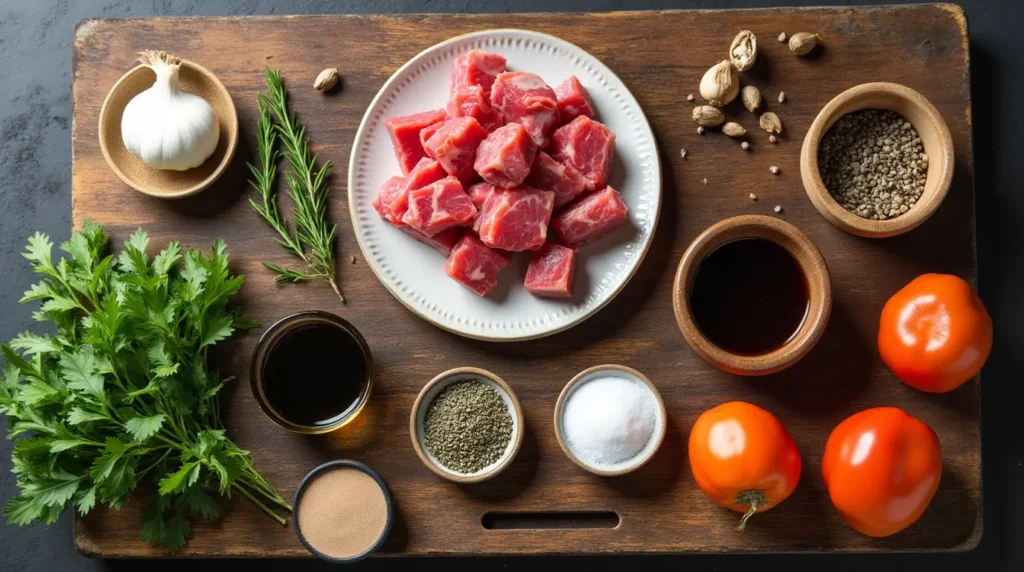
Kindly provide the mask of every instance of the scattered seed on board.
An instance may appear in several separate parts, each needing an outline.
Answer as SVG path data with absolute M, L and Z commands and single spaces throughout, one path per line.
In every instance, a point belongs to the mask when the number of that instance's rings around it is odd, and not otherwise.
M 697 132 L 699 135 L 703 135 L 705 131 L 705 128 L 702 126 L 698 126 L 697 128 Z
M 680 149 L 680 155 L 682 159 L 686 159 L 687 155 L 687 152 L 684 147 L 683 149 Z
M 778 37 L 778 41 L 781 43 L 785 43 L 788 39 L 786 34 L 787 33 L 784 32 L 780 33 Z
M 749 150 L 750 146 L 749 142 L 745 141 L 744 140 L 741 144 L 741 148 L 744 150 Z
M 357 261 L 355 256 L 352 256 L 350 261 L 352 265 L 353 264 L 356 264 L 356 260 Z
M 708 184 L 708 182 L 707 178 L 703 178 L 702 181 L 703 184 L 706 185 Z
M 786 94 L 784 91 L 780 91 L 778 97 L 779 104 L 784 102 L 786 98 Z
M 774 212 L 777 213 L 781 213 L 783 210 L 784 209 L 780 206 L 782 205 L 776 205 L 774 208 Z
M 692 94 L 688 94 L 686 98 L 688 100 L 686 101 L 692 102 L 695 100 L 695 96 Z
M 775 143 L 777 142 L 777 138 L 773 133 L 769 138 L 770 143 Z
M 757 199 L 756 195 L 754 193 L 750 193 L 749 196 L 751 200 L 756 201 Z
M 773 165 L 769 167 L 769 169 L 772 174 L 778 174 L 780 170 L 777 166 Z

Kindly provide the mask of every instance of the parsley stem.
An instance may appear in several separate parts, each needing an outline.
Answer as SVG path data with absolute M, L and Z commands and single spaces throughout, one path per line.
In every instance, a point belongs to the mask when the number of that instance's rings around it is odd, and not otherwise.
M 244 496 L 246 497 L 258 507 L 284 527 L 287 525 L 287 520 L 277 514 L 271 509 L 261 502 L 254 496 L 244 488 L 241 484 L 236 481 L 232 486 L 234 488 Z

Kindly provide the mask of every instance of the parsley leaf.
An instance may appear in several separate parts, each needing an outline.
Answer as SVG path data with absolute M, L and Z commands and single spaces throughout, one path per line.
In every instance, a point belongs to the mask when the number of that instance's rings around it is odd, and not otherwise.
M 57 328 L 52 334 L 22 333 L 0 348 L 4 364 L 0 385 L 0 414 L 7 415 L 12 446 L 12 468 L 19 491 L 3 511 L 10 524 L 53 523 L 69 506 L 85 515 L 100 504 L 117 510 L 144 479 L 160 493 L 146 506 L 141 523 L 141 537 L 172 552 L 178 551 L 192 534 L 189 516 L 215 518 L 221 513 L 211 491 L 228 497 L 234 489 L 243 491 L 279 524 L 287 522 L 273 509 L 290 510 L 290 506 L 255 469 L 251 456 L 228 439 L 218 415 L 217 394 L 227 380 L 207 366 L 206 349 L 232 336 L 235 329 L 252 326 L 228 305 L 241 286 L 243 277 L 231 275 L 225 243 L 217 241 L 208 255 L 173 242 L 151 259 L 148 234 L 141 228 L 130 235 L 117 255 L 108 253 L 109 240 L 101 226 L 88 222 L 59 247 L 67 256 L 54 261 L 52 240 L 39 232 L 30 237 L 24 256 L 41 279 L 27 290 L 20 301 L 41 304 L 34 317 Z

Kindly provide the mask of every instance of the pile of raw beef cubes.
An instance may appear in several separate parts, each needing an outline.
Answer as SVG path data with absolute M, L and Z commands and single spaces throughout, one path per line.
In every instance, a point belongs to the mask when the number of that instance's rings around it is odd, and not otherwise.
M 571 298 L 577 248 L 603 236 L 627 220 L 627 210 L 620 194 L 607 184 L 612 169 L 615 135 L 595 119 L 591 98 L 574 75 L 553 89 L 534 73 L 506 71 L 506 58 L 497 54 L 474 50 L 457 58 L 452 65 L 450 95 L 447 108 L 387 119 L 386 123 L 403 176 L 393 176 L 384 185 L 372 203 L 380 216 L 401 230 L 430 245 L 447 257 L 446 274 L 483 297 L 498 283 L 498 276 L 513 252 L 532 251 L 524 286 L 535 296 Z

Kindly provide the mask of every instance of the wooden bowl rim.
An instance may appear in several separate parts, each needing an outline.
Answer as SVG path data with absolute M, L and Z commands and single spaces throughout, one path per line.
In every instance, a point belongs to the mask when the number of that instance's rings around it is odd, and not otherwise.
M 667 430 L 668 418 L 663 399 L 657 388 L 647 376 L 632 368 L 616 364 L 602 364 L 587 368 L 576 375 L 565 385 L 556 401 L 553 418 L 557 442 L 564 453 L 573 463 L 584 470 L 597 475 L 611 477 L 623 475 L 634 471 L 646 465 L 655 455 L 663 443 Z M 655 440 L 653 447 L 642 457 L 638 457 L 630 464 L 614 470 L 602 469 L 588 464 L 576 456 L 569 447 L 563 434 L 561 420 L 563 407 L 569 395 L 575 387 L 581 383 L 584 378 L 597 371 L 616 371 L 629 374 L 646 385 L 653 392 L 658 408 L 658 413 L 661 422 L 659 431 L 651 437 Z
M 102 105 L 99 116 L 98 135 L 101 151 L 108 165 L 121 181 L 138 192 L 155 198 L 170 199 L 185 198 L 196 194 L 208 188 L 222 176 L 232 161 L 237 147 L 239 136 L 239 123 L 236 107 L 229 91 L 215 75 L 204 67 L 189 60 L 181 59 L 181 66 L 197 73 L 209 81 L 229 104 L 229 117 L 235 126 L 230 131 L 224 156 L 214 171 L 204 179 L 191 187 L 179 191 L 169 192 L 140 185 L 124 173 L 119 164 L 115 162 L 106 143 L 107 125 L 107 115 L 114 96 L 124 89 L 124 84 L 136 74 L 140 73 L 144 70 L 152 72 L 146 65 L 138 64 L 120 77 L 108 93 Z
M 919 92 L 904 85 L 888 82 L 872 82 L 855 86 L 839 94 L 823 107 L 812 123 L 805 137 L 801 150 L 801 177 L 806 193 L 817 210 L 832 224 L 849 233 L 869 238 L 882 238 L 898 235 L 909 231 L 921 224 L 934 213 L 946 196 L 951 184 L 954 165 L 954 148 L 948 126 L 935 106 Z M 881 221 L 865 219 L 847 210 L 832 197 L 820 176 L 818 161 L 818 150 L 822 138 L 830 127 L 842 116 L 850 112 L 839 113 L 841 109 L 849 103 L 878 94 L 890 95 L 917 109 L 930 119 L 930 124 L 934 126 L 939 144 L 938 153 L 929 152 L 929 163 L 941 162 L 935 165 L 938 179 L 929 193 L 927 183 L 925 192 L 915 205 L 905 213 L 897 217 Z M 910 121 L 918 133 L 922 133 L 922 126 Z
M 692 349 L 708 362 L 726 371 L 742 375 L 766 375 L 787 368 L 807 355 L 820 339 L 826 328 L 831 312 L 832 302 L 831 279 L 826 262 L 820 251 L 809 237 L 793 225 L 783 220 L 762 215 L 741 215 L 720 221 L 702 232 L 687 248 L 678 265 L 673 285 L 673 308 L 678 326 Z M 699 256 L 706 247 L 709 251 L 723 243 L 740 237 L 725 238 L 726 232 L 744 228 L 757 228 L 785 236 L 797 247 L 798 253 L 781 242 L 774 241 L 792 254 L 804 272 L 809 288 L 817 287 L 821 294 L 819 304 L 809 306 L 807 315 L 801 328 L 803 332 L 776 350 L 759 356 L 747 356 L 731 353 L 715 345 L 701 332 L 693 318 L 689 303 L 690 279 L 706 254 Z M 804 258 L 812 262 L 805 265 Z
M 468 366 L 450 369 L 439 374 L 432 379 L 421 389 L 414 402 L 410 416 L 410 432 L 413 448 L 422 463 L 435 474 L 451 481 L 462 484 L 478 483 L 495 477 L 506 469 L 516 457 L 523 443 L 525 431 L 525 424 L 521 405 L 510 385 L 497 375 L 487 370 Z M 517 429 L 511 450 L 496 464 L 486 472 L 470 475 L 463 475 L 440 467 L 426 454 L 420 442 L 417 420 L 420 409 L 430 404 L 425 403 L 426 395 L 436 386 L 450 381 L 454 376 L 470 374 L 486 378 L 493 382 L 507 394 L 512 405 L 510 413 L 514 416 Z

